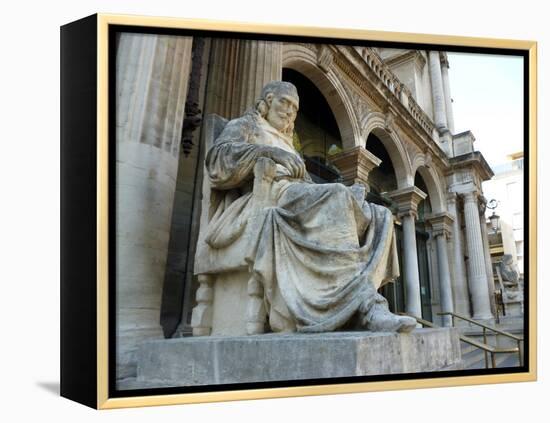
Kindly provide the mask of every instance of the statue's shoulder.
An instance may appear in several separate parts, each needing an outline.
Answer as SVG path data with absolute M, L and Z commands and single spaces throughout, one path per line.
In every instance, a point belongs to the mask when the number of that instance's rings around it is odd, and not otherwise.
M 257 126 L 257 121 L 256 117 L 253 112 L 246 112 L 243 116 L 230 120 L 225 126 L 217 141 L 217 142 L 238 141 L 246 141 L 255 130 Z

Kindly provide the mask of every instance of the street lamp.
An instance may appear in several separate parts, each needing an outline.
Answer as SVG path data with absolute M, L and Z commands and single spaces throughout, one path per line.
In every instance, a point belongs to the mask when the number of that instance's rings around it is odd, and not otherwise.
M 494 235 L 498 232 L 499 226 L 499 222 L 500 216 L 495 213 L 495 209 L 496 209 L 499 203 L 496 199 L 491 199 L 487 204 L 487 208 L 493 210 L 492 214 L 489 218 Z

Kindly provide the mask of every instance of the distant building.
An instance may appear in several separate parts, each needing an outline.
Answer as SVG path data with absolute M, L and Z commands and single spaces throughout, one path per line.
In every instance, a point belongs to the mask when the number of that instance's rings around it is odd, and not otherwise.
M 524 268 L 524 168 L 523 151 L 509 156 L 509 161 L 493 167 L 495 175 L 492 179 L 484 182 L 483 187 L 484 194 L 488 201 L 493 199 L 497 201 L 495 212 L 499 217 L 499 227 L 495 230 L 489 224 L 489 235 L 490 249 L 493 262 L 498 261 L 503 254 L 510 254 L 518 268 L 521 276 L 523 276 Z M 486 220 L 493 214 L 493 210 L 487 209 L 485 214 Z

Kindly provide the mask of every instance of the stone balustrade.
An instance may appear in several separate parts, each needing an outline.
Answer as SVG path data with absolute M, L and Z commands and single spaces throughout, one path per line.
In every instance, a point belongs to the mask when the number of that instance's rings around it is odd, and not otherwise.
M 404 85 L 383 61 L 371 48 L 363 47 L 356 47 L 357 51 L 361 54 L 365 62 L 384 84 L 407 109 L 412 117 L 426 132 L 430 138 L 434 138 L 434 131 L 435 125 L 432 120 L 417 103 L 409 89 Z

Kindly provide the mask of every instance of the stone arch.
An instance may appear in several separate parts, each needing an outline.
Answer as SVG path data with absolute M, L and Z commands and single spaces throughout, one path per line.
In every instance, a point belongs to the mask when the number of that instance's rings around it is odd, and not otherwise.
M 394 130 L 389 131 L 386 122 L 385 115 L 378 112 L 371 112 L 364 121 L 363 131 L 363 138 L 367 141 L 369 134 L 373 133 L 382 142 L 389 155 L 395 170 L 398 189 L 414 185 L 414 174 L 412 170 L 411 162 L 402 142 Z
M 325 73 L 318 65 L 317 53 L 311 49 L 303 45 L 293 44 L 285 44 L 283 51 L 283 67 L 295 70 L 303 75 L 313 82 L 325 98 L 336 120 L 342 139 L 342 145 L 344 149 L 349 149 L 362 144 L 360 127 L 355 115 L 353 105 L 342 84 L 332 69 Z
M 425 155 L 415 157 L 413 171 L 413 178 L 418 171 L 428 189 L 428 193 L 432 207 L 432 213 L 440 213 L 446 211 L 446 207 L 443 194 L 444 189 L 443 188 L 440 177 L 434 169 L 433 166 L 426 162 Z

